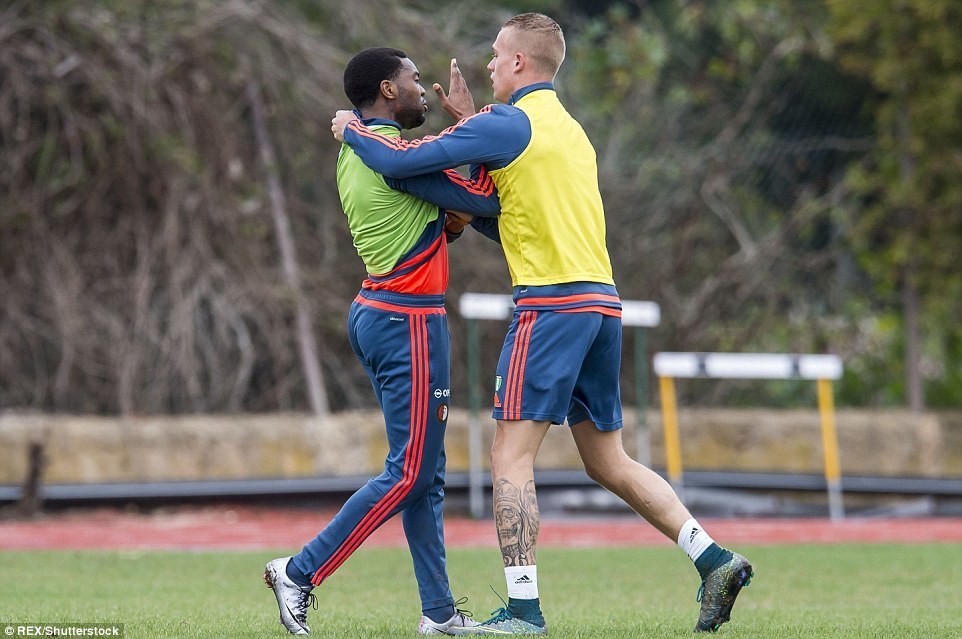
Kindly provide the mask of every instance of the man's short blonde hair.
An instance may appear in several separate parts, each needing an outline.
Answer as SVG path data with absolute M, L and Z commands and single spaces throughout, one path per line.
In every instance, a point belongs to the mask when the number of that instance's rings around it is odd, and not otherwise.
M 566 46 L 562 29 L 552 18 L 540 13 L 523 13 L 512 18 L 503 25 L 503 29 L 510 28 L 515 32 L 513 42 L 518 49 L 529 57 L 537 70 L 549 75 L 553 78 L 557 73 L 565 57 Z

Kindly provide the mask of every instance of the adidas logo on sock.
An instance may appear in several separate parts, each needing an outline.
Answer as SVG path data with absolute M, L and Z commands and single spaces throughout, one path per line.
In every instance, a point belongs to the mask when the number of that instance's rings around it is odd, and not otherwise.
M 532 583 L 532 581 L 527 575 L 523 575 L 517 579 L 514 583 L 517 584 L 528 584 Z
M 691 532 L 690 534 L 689 543 L 691 543 L 692 542 L 694 538 L 700 530 L 696 527 L 694 527 Z

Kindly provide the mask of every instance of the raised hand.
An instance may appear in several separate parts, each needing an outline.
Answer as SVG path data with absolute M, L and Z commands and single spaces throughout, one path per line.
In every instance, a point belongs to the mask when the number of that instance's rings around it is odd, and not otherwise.
M 450 68 L 450 83 L 447 95 L 439 83 L 434 83 L 433 88 L 439 99 L 442 108 L 457 121 L 476 113 L 473 97 L 469 90 L 455 58 L 452 58 Z

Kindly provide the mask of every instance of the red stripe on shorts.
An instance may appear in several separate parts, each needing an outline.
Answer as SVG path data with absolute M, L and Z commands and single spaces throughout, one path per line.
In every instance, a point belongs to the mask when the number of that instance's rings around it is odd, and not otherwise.
M 525 373 L 525 366 L 530 343 L 530 337 L 537 315 L 536 311 L 522 311 L 520 315 L 508 370 L 505 393 L 504 420 L 520 420 L 523 388 Z

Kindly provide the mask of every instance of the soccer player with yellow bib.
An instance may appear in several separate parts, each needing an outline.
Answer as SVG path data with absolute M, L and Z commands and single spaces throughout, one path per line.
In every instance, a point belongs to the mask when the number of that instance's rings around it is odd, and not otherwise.
M 347 112 L 337 112 L 331 128 L 374 171 L 393 178 L 403 178 L 473 163 L 484 164 L 497 188 L 501 206 L 498 229 L 512 280 L 516 309 L 497 366 L 493 415 L 498 423 L 491 454 L 495 518 L 507 580 L 508 605 L 478 627 L 453 629 L 452 634 L 545 634 L 548 628 L 540 607 L 535 553 L 540 522 L 534 483 L 534 460 L 549 426 L 567 421 L 589 476 L 619 497 L 690 555 L 701 577 L 701 608 L 695 631 L 714 631 L 728 619 L 737 594 L 752 578 L 753 568 L 745 558 L 716 544 L 692 516 L 665 480 L 627 455 L 623 449 L 619 378 L 622 330 L 620 301 L 614 282 L 605 241 L 605 223 L 594 149 L 579 123 L 568 115 L 552 85 L 565 53 L 564 35 L 555 21 L 541 14 L 525 13 L 506 22 L 492 46 L 493 57 L 487 66 L 497 101 L 436 135 L 409 142 L 377 134 Z

